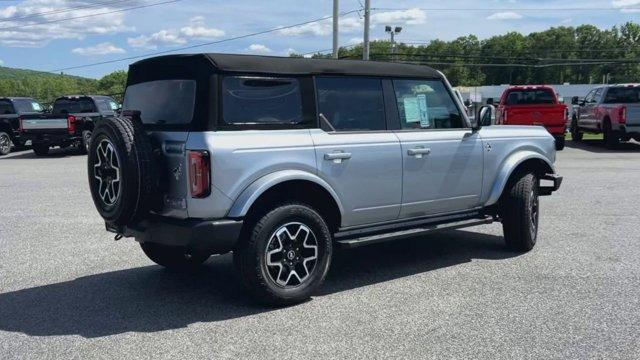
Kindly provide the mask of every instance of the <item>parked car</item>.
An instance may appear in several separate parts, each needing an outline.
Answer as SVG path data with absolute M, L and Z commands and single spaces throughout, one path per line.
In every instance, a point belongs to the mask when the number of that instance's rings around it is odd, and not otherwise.
M 556 150 L 562 150 L 565 146 L 565 137 L 568 115 L 568 107 L 561 102 L 553 88 L 549 86 L 534 85 L 532 86 L 510 86 L 503 93 L 497 108 L 496 117 L 496 124 L 505 125 L 536 125 L 545 127 L 550 134 L 554 136 L 556 143 Z
M 24 140 L 31 141 L 33 150 L 38 156 L 46 155 L 51 147 L 56 146 L 62 147 L 77 146 L 80 153 L 86 153 L 94 126 L 96 120 L 115 115 L 120 106 L 112 97 L 91 95 L 62 96 L 54 101 L 51 113 L 26 115 L 21 116 L 21 125 L 20 130 L 21 136 Z
M 0 99 L 0 156 L 9 154 L 11 150 L 12 146 L 20 149 L 24 148 L 25 140 L 21 138 L 19 129 L 21 116 L 30 115 L 35 115 L 43 112 L 43 107 L 37 101 L 32 98 L 24 97 L 4 97 Z
M 572 103 L 577 107 L 571 123 L 571 133 L 574 140 L 581 141 L 584 133 L 603 134 L 603 143 L 608 148 L 615 148 L 621 140 L 626 142 L 633 138 L 640 142 L 640 84 L 622 84 L 618 85 L 609 85 L 598 87 L 589 92 L 584 99 L 573 98 Z
M 554 172 L 554 138 L 541 127 L 480 126 L 471 123 L 443 74 L 425 66 L 343 60 L 287 58 L 221 54 L 194 54 L 146 59 L 130 66 L 122 116 L 100 120 L 93 133 L 88 158 L 88 179 L 94 204 L 115 238 L 134 237 L 150 260 L 172 269 L 194 269 L 212 255 L 232 251 L 237 272 L 246 288 L 261 301 L 280 305 L 300 302 L 310 297 L 322 283 L 329 268 L 334 246 L 352 247 L 416 236 L 436 230 L 461 228 L 501 221 L 507 246 L 516 251 L 530 251 L 537 241 L 540 209 L 538 196 L 549 195 L 560 187 L 562 178 Z M 478 118 L 491 117 L 491 109 L 485 107 Z

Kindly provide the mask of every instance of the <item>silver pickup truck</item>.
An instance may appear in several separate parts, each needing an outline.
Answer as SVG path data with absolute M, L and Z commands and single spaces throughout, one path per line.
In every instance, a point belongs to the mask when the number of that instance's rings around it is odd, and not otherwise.
M 515 251 L 530 251 L 538 237 L 539 196 L 549 195 L 560 187 L 562 178 L 554 172 L 554 139 L 544 128 L 521 126 L 484 126 L 470 121 L 443 74 L 430 68 L 403 64 L 211 54 L 154 57 L 131 65 L 122 115 L 96 123 L 88 158 L 88 179 L 95 206 L 116 238 L 134 237 L 151 260 L 171 269 L 194 269 L 212 255 L 232 251 L 237 272 L 244 285 L 257 299 L 274 305 L 292 304 L 309 298 L 325 279 L 335 247 L 352 247 L 422 235 L 432 231 L 502 222 L 507 247 Z M 491 108 L 483 108 L 477 118 L 491 118 Z

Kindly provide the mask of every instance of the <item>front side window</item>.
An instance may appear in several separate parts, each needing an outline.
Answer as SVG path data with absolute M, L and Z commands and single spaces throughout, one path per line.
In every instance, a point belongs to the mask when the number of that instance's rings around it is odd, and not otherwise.
M 640 103 L 640 87 L 613 87 L 608 89 L 605 97 L 604 102 L 609 104 L 622 103 L 628 104 L 633 103 Z
M 316 83 L 317 103 L 319 115 L 323 128 L 332 131 L 375 131 L 386 130 L 386 122 L 384 100 L 382 84 L 380 79 L 349 77 L 316 77 Z
M 294 78 L 260 77 L 243 76 L 226 76 L 222 82 L 222 119 L 225 124 L 230 125 L 296 125 L 303 123 L 303 111 L 302 98 L 299 81 Z
M 440 129 L 463 128 L 466 126 L 458 108 L 457 107 L 454 100 L 442 81 L 438 80 L 394 80 L 393 83 L 397 101 L 400 120 L 402 129 Z
M 28 99 L 17 99 L 13 102 L 17 112 L 22 113 L 38 113 L 43 112 L 43 108 L 42 107 L 38 102 Z

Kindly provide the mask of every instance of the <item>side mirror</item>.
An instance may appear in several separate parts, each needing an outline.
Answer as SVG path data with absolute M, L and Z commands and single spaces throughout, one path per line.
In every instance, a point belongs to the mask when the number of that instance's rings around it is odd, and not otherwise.
M 487 98 L 486 103 L 488 105 L 494 105 L 494 99 L 492 98 Z
M 474 130 L 478 130 L 484 126 L 491 126 L 492 122 L 495 112 L 495 107 L 491 105 L 487 105 L 480 107 L 475 118 L 475 123 L 473 127 Z
M 578 105 L 580 101 L 578 96 L 574 96 L 573 98 L 572 96 L 571 103 L 573 105 Z
M 464 100 L 464 104 L 466 107 L 470 107 L 472 104 L 470 100 L 469 99 L 465 99 L 467 100 Z

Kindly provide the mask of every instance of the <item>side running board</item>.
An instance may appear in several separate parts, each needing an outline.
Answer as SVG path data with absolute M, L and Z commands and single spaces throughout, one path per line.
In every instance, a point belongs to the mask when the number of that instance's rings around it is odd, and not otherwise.
M 414 237 L 437 231 L 452 230 L 494 223 L 493 222 L 497 220 L 491 216 L 487 216 L 483 218 L 477 218 L 441 224 L 427 225 L 415 228 L 387 233 L 367 236 L 356 238 L 335 241 L 343 248 L 354 248 L 366 245 Z

